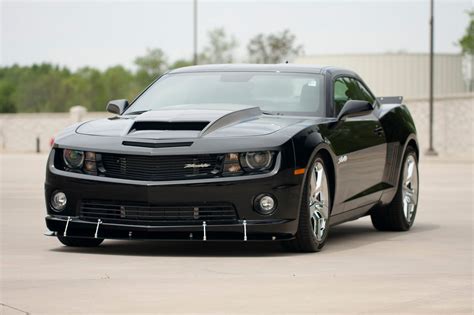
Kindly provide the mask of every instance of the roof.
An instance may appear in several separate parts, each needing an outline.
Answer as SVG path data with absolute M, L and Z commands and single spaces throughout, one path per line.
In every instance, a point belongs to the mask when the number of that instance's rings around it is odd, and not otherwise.
M 288 64 L 282 63 L 284 64 L 223 64 L 201 65 L 180 68 L 170 71 L 170 73 L 181 73 L 198 72 L 241 71 L 273 71 L 288 72 L 311 73 L 322 73 L 329 70 L 332 71 L 337 70 L 351 72 L 351 71 L 340 68 L 329 66 L 310 65 L 294 64 Z

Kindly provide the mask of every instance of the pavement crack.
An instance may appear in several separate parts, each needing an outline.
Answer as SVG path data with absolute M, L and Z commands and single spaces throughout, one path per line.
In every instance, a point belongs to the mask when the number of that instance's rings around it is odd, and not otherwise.
M 15 310 L 24 314 L 29 315 L 30 313 L 26 311 L 22 310 L 12 306 L 8 305 L 4 303 L 0 303 L 0 306 L 9 308 Z

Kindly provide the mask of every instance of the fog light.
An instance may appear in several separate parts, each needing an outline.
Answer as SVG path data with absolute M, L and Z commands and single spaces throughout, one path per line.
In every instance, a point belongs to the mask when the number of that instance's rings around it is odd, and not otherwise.
M 65 193 L 59 191 L 54 193 L 53 194 L 51 198 L 51 205 L 53 209 L 54 210 L 58 212 L 62 211 L 65 207 L 67 202 L 67 198 L 65 194 Z
M 276 199 L 272 196 L 268 194 L 263 194 L 256 197 L 255 200 L 254 206 L 256 211 L 264 215 L 268 215 L 272 214 L 275 210 L 277 205 Z

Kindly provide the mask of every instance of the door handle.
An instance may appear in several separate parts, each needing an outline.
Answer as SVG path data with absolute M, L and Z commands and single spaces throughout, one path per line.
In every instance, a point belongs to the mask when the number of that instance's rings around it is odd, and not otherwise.
M 373 133 L 379 136 L 383 136 L 384 132 L 383 133 L 383 128 L 381 126 L 377 126 L 373 131 L 375 132 Z

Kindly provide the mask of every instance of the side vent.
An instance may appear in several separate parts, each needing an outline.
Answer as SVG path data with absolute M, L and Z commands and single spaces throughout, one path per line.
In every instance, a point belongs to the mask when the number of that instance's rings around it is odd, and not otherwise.
M 170 122 L 148 121 L 139 121 L 134 123 L 130 131 L 130 132 L 141 131 L 197 131 L 201 131 L 210 123 L 207 121 L 200 121 L 178 122 Z
M 387 143 L 387 152 L 386 159 L 387 163 L 386 168 L 384 174 L 384 182 L 388 183 L 393 186 L 397 186 L 397 181 L 401 156 L 402 151 L 399 143 L 395 142 Z

